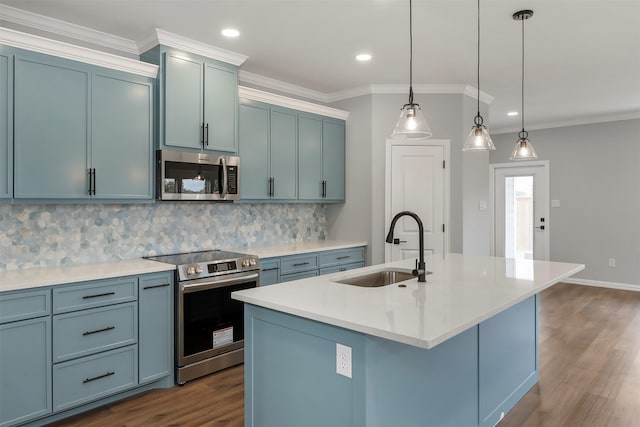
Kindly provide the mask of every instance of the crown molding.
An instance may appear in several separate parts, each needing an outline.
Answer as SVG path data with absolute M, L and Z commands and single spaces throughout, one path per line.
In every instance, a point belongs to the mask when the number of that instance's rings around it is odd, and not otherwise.
M 137 44 L 138 48 L 138 52 L 142 53 L 159 44 L 186 51 L 237 66 L 242 65 L 248 58 L 248 56 L 206 44 L 198 41 L 174 34 L 158 28 L 156 28 L 153 35 L 146 39 L 141 41 Z
M 528 125 L 526 127 L 527 131 L 534 130 L 539 130 L 556 128 L 576 126 L 610 122 L 619 121 L 640 119 L 640 111 L 634 111 L 636 112 L 631 112 L 615 114 L 599 115 L 578 118 L 564 121 L 535 123 L 536 124 Z M 518 133 L 521 129 L 521 125 L 516 125 L 518 126 L 492 129 L 490 134 L 494 135 L 510 133 Z
M 245 83 L 255 85 L 262 87 L 296 96 L 321 102 L 327 103 L 327 94 L 278 80 L 241 70 L 239 72 L 239 80 Z
M 373 84 L 331 93 L 327 95 L 327 102 L 334 102 L 359 96 L 377 94 L 408 94 L 408 86 L 405 84 Z M 477 100 L 477 88 L 470 85 L 458 84 L 418 84 L 413 86 L 414 94 L 462 94 Z M 480 91 L 480 101 L 484 103 L 490 104 L 495 98 L 484 92 Z
M 66 43 L 5 28 L 0 27 L 0 44 L 56 56 L 108 68 L 153 78 L 157 77 L 158 66 L 146 63 L 120 56 Z
M 239 86 L 239 98 L 252 100 L 280 106 L 319 115 L 331 117 L 342 120 L 346 120 L 349 116 L 349 112 L 308 102 L 287 97 L 243 86 Z
M 139 54 L 136 44 L 130 40 L 82 26 L 8 6 L 0 3 L 0 19 L 9 22 L 70 38 L 120 51 L 137 56 Z

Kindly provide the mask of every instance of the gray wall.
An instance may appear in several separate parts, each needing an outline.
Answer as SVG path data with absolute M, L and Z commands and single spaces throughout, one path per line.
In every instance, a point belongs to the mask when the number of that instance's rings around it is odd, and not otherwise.
M 373 264 L 384 262 L 385 210 L 385 143 L 399 116 L 401 106 L 408 100 L 406 95 L 380 95 L 376 94 L 337 102 L 330 106 L 350 111 L 347 123 L 347 202 L 343 205 L 329 205 L 327 211 L 327 235 L 333 239 L 343 238 L 365 240 L 369 243 L 367 261 Z M 451 144 L 450 173 L 450 218 L 448 222 L 450 237 L 450 251 L 487 254 L 489 246 L 489 226 L 487 213 L 477 211 L 478 200 L 488 200 L 488 155 L 484 153 L 461 153 L 463 143 L 473 123 L 476 101 L 462 94 L 415 95 L 425 113 L 433 134 L 432 139 L 449 139 Z M 483 112 L 486 106 L 482 104 Z
M 550 260 L 581 263 L 586 265 L 585 270 L 575 276 L 582 279 L 627 284 L 640 285 L 640 184 L 640 119 L 529 131 L 530 139 L 541 160 L 550 160 L 550 200 L 560 200 L 560 208 L 551 208 L 550 249 Z M 498 150 L 490 154 L 491 163 L 507 162 L 518 137 L 513 133 L 492 136 Z M 616 258 L 616 268 L 608 267 L 608 258 Z

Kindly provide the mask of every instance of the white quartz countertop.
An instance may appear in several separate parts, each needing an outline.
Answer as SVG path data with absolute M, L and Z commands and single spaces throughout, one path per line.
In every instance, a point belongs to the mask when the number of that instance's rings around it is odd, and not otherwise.
M 427 259 L 427 270 L 434 273 L 427 276 L 427 283 L 417 283 L 417 277 L 402 283 L 408 285 L 403 288 L 393 285 L 374 288 L 359 287 L 334 282 L 341 279 L 358 276 L 391 268 L 408 271 L 414 267 L 414 259 L 373 266 L 317 277 L 234 292 L 233 298 L 248 303 L 364 333 L 423 348 L 431 348 L 566 278 L 584 269 L 584 265 L 578 264 L 447 254 L 446 261 L 434 256 Z
M 47 267 L 40 267 L 12 270 L 0 271 L 0 292 L 19 290 L 76 282 L 150 273 L 175 270 L 175 266 L 169 264 L 143 259 L 129 259 L 117 261 Z
M 278 257 L 315 252 L 331 250 L 345 249 L 364 246 L 368 246 L 366 242 L 358 241 L 321 240 L 320 240 L 316 241 L 296 242 L 278 245 L 260 246 L 255 246 L 237 249 L 230 249 L 236 252 L 245 253 L 256 255 L 260 258 L 265 258 Z

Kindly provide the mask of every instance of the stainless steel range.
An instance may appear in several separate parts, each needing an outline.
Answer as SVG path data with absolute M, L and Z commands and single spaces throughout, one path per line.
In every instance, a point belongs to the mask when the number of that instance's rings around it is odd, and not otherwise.
M 176 349 L 176 381 L 180 384 L 202 376 L 243 362 L 244 332 L 243 303 L 231 299 L 231 292 L 259 286 L 259 260 L 257 256 L 218 250 L 149 257 L 147 259 L 176 265 L 176 304 L 175 313 Z

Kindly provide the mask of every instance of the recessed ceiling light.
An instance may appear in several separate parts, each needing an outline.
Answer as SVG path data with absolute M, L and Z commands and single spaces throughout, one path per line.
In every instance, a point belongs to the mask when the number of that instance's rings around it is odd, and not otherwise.
M 238 30 L 230 28 L 226 28 L 221 31 L 221 34 L 226 37 L 233 38 L 238 37 L 240 33 L 239 32 Z
M 363 62 L 371 60 L 372 56 L 371 55 L 366 53 L 361 53 L 363 54 L 358 54 L 356 57 L 357 60 Z
M 511 111 L 513 112 L 508 112 L 507 115 L 510 116 L 517 116 L 518 114 L 518 112 L 516 111 Z

